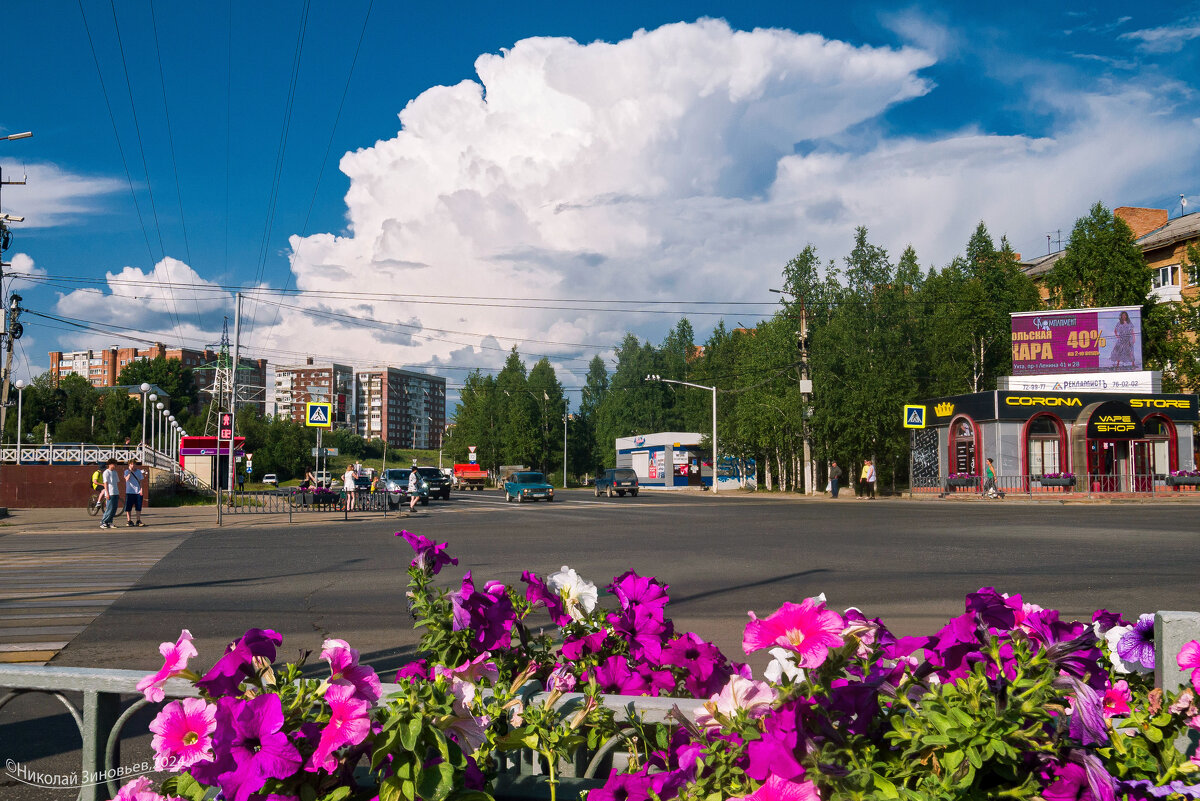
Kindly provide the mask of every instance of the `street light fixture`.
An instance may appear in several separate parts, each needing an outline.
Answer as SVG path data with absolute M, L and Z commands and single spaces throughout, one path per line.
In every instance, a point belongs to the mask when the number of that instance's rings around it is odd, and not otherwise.
M 142 429 L 141 432 L 141 446 L 142 453 L 138 454 L 144 458 L 144 454 L 146 438 L 145 436 L 146 414 L 147 394 L 152 388 L 150 384 L 145 382 L 140 385 L 139 389 L 142 395 L 143 403 Z
M 0 141 L 7 140 L 15 140 L 20 139 L 29 138 L 33 135 L 31 131 L 30 131 L 7 135 L 0 138 Z
M 646 381 L 677 384 L 711 391 L 712 395 L 712 490 L 714 494 L 718 491 L 717 434 L 717 388 L 684 381 L 663 378 L 656 374 L 646 375 Z
M 152 451 L 156 450 L 160 450 L 159 443 L 162 433 L 162 426 L 159 420 L 159 415 L 153 415 L 152 432 L 152 441 L 151 445 Z M 160 414 L 163 412 L 165 404 L 161 401 L 155 404 L 155 408 Z
M 18 393 L 17 451 L 16 454 L 16 462 L 19 466 L 21 462 L 22 436 L 22 410 L 23 390 L 26 385 L 25 380 L 19 379 L 14 383 Z

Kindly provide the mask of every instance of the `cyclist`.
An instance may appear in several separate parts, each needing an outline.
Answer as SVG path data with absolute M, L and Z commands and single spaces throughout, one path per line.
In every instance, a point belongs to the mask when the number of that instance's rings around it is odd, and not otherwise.
M 88 513 L 95 514 L 103 508 L 104 498 L 102 493 L 103 489 L 103 477 L 101 469 L 97 468 L 91 475 L 91 480 L 92 496 L 89 502 L 91 506 Z

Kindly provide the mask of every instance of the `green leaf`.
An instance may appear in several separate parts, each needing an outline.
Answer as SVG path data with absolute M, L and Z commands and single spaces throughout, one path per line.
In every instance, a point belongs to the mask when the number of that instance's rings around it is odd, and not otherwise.
M 1154 743 L 1158 743 L 1162 741 L 1163 737 L 1161 730 L 1154 727 L 1148 727 L 1143 733 L 1146 739 Z
M 895 799 L 899 799 L 899 793 L 896 787 L 892 782 L 877 774 L 873 774 L 873 784 L 877 790 L 881 793 L 884 798 Z
M 401 743 L 406 751 L 413 751 L 421 734 L 423 721 L 420 718 L 415 717 L 403 722 L 399 727 Z
M 379 790 L 379 801 L 401 801 L 402 797 L 401 781 L 397 776 L 387 777 L 380 785 Z
M 352 790 L 349 786 L 342 786 L 335 789 L 321 798 L 320 801 L 341 801 L 346 798 L 351 794 Z
M 162 784 L 162 789 L 165 795 L 182 797 L 194 801 L 203 801 L 207 793 L 207 788 L 196 781 L 190 774 L 183 773 L 166 779 Z
M 315 788 L 308 784 L 300 786 L 300 795 L 301 801 L 316 801 L 317 796 Z

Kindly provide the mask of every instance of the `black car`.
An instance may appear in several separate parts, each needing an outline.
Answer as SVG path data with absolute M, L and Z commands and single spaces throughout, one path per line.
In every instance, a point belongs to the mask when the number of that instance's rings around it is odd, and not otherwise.
M 448 500 L 451 492 L 451 480 L 437 467 L 418 467 L 418 471 L 423 481 L 427 485 L 429 496 Z
M 639 489 L 638 478 L 636 472 L 629 468 L 606 469 L 603 474 L 598 475 L 595 481 L 595 494 L 597 498 L 606 493 L 610 498 L 615 494 L 623 497 L 627 492 L 636 497 Z

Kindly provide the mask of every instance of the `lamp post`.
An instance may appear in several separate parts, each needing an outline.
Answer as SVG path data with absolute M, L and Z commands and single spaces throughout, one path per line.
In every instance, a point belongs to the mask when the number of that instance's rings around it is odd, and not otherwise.
M 168 407 L 161 410 L 160 431 L 160 452 L 167 453 L 167 418 L 170 414 Z
M 22 410 L 23 390 L 26 385 L 23 379 L 18 379 L 15 383 L 18 393 L 17 440 L 17 445 L 16 462 L 19 466 L 21 462 L 22 440 Z
M 717 436 L 717 388 L 684 381 L 663 378 L 658 375 L 647 375 L 645 380 L 683 385 L 708 390 L 712 392 L 712 490 L 714 494 L 718 491 Z
M 172 471 L 176 457 L 176 438 L 177 424 L 174 414 L 168 414 L 167 419 L 169 423 L 169 428 L 168 453 L 172 459 Z
M 32 137 L 33 133 L 28 131 L 26 132 L 17 133 L 4 136 L 0 136 L 0 141 L 9 140 L 14 140 Z
M 150 383 L 142 383 L 139 388 L 142 395 L 143 405 L 141 440 L 142 452 L 140 455 L 144 457 L 144 452 L 146 439 L 145 434 L 147 399 L 147 394 L 151 389 Z
M 567 473 L 568 459 L 567 436 L 567 426 L 570 415 L 565 413 L 563 417 L 564 427 L 563 450 L 564 457 L 563 470 L 563 489 L 567 489 Z
M 145 459 L 146 430 L 145 430 L 147 421 L 145 404 L 144 403 L 143 414 L 143 433 L 142 437 L 143 451 L 141 457 Z M 153 450 L 153 440 L 154 418 L 152 413 L 149 419 L 151 434 L 150 445 Z M 147 397 L 152 411 L 154 408 L 154 404 L 158 398 L 157 394 L 152 393 Z M 145 395 L 143 400 L 147 399 Z
M 151 445 L 152 451 L 160 450 L 159 443 L 162 432 L 162 427 L 160 417 L 165 405 L 161 401 L 155 404 L 155 408 L 158 413 L 153 415 L 152 432 L 152 441 Z

